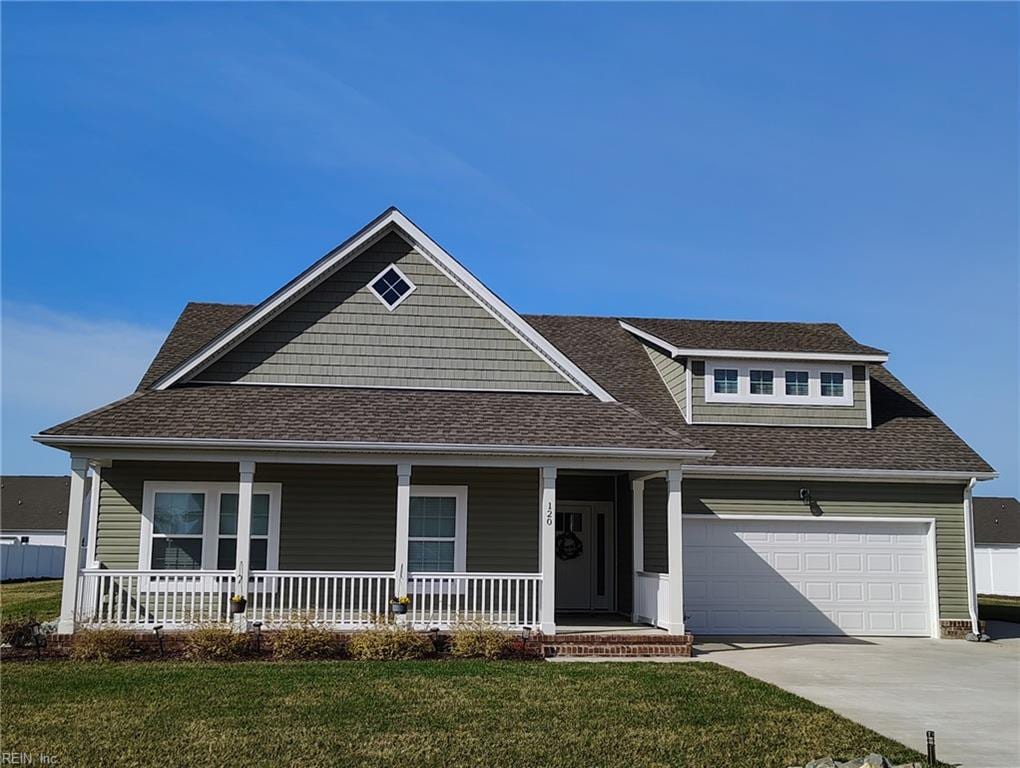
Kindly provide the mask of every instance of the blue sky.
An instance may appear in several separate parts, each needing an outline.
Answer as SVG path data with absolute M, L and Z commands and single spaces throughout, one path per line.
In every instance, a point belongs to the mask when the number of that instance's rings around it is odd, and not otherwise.
M 891 350 L 890 368 L 1003 473 L 979 493 L 1018 493 L 1018 10 L 1015 4 L 435 5 L 6 4 L 3 10 L 2 127 L 3 473 L 66 472 L 66 455 L 29 443 L 28 434 L 129 392 L 186 300 L 257 302 L 387 206 L 395 203 L 520 311 L 839 322 L 861 341 Z

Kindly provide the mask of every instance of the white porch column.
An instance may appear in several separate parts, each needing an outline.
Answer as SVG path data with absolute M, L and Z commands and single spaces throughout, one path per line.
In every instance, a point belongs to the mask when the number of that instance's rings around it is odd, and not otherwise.
M 680 469 L 667 471 L 667 553 L 669 572 L 668 606 L 666 630 L 672 634 L 683 634 L 685 630 L 684 623 L 682 527 L 682 513 L 681 492 L 682 474 Z
M 57 631 L 62 634 L 72 634 L 75 629 L 76 608 L 81 562 L 81 545 L 83 508 L 88 472 L 88 459 L 78 456 L 71 456 L 71 479 L 70 486 L 62 590 L 61 607 Z
M 395 554 L 396 596 L 403 596 L 408 594 L 408 576 L 409 522 L 411 475 L 412 468 L 410 464 L 399 464 L 397 468 L 397 494 L 396 517 Z
M 235 592 L 247 598 L 250 569 L 250 540 L 252 524 L 252 502 L 255 467 L 255 463 L 250 461 L 240 461 L 239 466 L 239 486 L 236 545 L 235 573 L 237 581 Z
M 644 568 L 643 515 L 644 480 L 632 480 L 632 542 L 633 576 L 632 609 L 631 618 L 634 623 L 639 623 L 640 615 L 638 609 L 640 589 L 638 575 Z
M 555 635 L 555 551 L 556 525 L 556 483 L 557 471 L 556 467 L 543 467 L 541 471 L 540 528 L 540 569 L 542 576 L 540 615 L 540 629 L 543 634 Z

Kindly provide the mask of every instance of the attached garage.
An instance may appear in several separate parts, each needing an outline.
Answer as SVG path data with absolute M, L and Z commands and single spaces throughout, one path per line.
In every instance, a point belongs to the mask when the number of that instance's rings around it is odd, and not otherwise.
M 693 515 L 683 518 L 684 603 L 687 629 L 699 635 L 751 635 L 756 634 L 886 636 L 927 636 L 937 634 L 934 539 L 931 522 L 828 518 L 770 519 L 703 517 Z

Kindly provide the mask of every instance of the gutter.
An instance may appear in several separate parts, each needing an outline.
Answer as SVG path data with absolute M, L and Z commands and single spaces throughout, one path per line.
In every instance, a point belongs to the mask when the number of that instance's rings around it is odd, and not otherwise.
M 697 460 L 709 458 L 715 454 L 714 450 L 698 449 L 661 449 L 584 446 L 538 446 L 438 443 L 375 443 L 339 441 L 237 440 L 233 439 L 78 436 L 63 436 L 36 434 L 31 439 L 44 445 L 57 448 L 90 447 L 118 447 L 222 449 L 255 450 L 359 452 L 366 453 L 410 453 L 527 456 L 583 456 L 609 458 L 655 458 L 679 460 L 688 459 Z
M 906 470 L 836 468 L 735 466 L 712 466 L 705 463 L 685 468 L 685 475 L 692 476 L 713 477 L 717 476 L 776 477 L 796 478 L 807 477 L 824 479 L 893 480 L 903 480 L 957 482 L 963 482 L 995 479 L 998 475 L 997 471 L 980 473 L 957 471 Z
M 967 594 L 968 608 L 973 634 L 966 639 L 980 640 L 982 636 L 978 616 L 974 547 L 973 514 L 973 488 L 977 481 L 977 477 L 972 477 L 969 481 L 964 491 L 964 523 L 967 579 Z

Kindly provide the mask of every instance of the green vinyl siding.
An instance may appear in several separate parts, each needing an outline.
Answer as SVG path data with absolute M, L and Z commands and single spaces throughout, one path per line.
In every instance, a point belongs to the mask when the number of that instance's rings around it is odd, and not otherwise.
M 681 412 L 686 418 L 687 414 L 687 385 L 686 368 L 682 361 L 675 360 L 654 347 L 646 344 L 643 347 Z
M 799 500 L 799 490 L 808 487 L 816 502 L 815 511 L 824 516 L 857 516 L 919 518 L 933 518 L 936 522 L 936 551 L 940 614 L 941 619 L 968 619 L 965 544 L 963 518 L 963 487 L 950 484 L 868 483 L 704 479 L 688 478 L 682 484 L 683 514 L 778 515 L 812 516 L 812 511 Z M 664 479 L 645 482 L 644 504 L 645 570 L 663 573 L 668 570 L 665 545 L 666 535 L 666 490 Z
M 667 544 L 667 484 L 664 478 L 648 479 L 644 484 L 642 517 L 643 515 L 643 536 L 644 572 L 663 573 L 668 572 Z
M 535 469 L 412 467 L 412 485 L 468 485 L 467 536 L 467 571 L 516 572 L 538 572 L 539 500 L 539 472 Z
M 527 346 L 460 287 L 393 232 L 363 252 L 195 377 L 199 381 L 393 387 L 577 392 L 576 388 L 557 370 Z M 390 263 L 395 263 L 417 287 L 393 312 L 387 309 L 367 286 Z
M 691 423 L 757 424 L 778 425 L 856 427 L 867 427 L 867 378 L 865 366 L 858 365 L 852 366 L 852 381 L 854 401 L 852 406 L 805 405 L 768 405 L 753 403 L 728 403 L 705 402 L 705 361 L 693 360 L 691 364 Z M 784 380 L 778 376 L 773 384 L 778 388 L 783 388 Z
M 393 570 L 396 512 L 396 466 L 261 464 L 256 467 L 255 482 L 281 483 L 280 568 L 284 570 Z M 536 572 L 538 568 L 538 470 L 526 469 L 434 468 L 421 467 L 412 469 L 412 485 L 468 485 L 467 568 L 474 571 Z M 118 461 L 103 470 L 97 533 L 97 559 L 107 568 L 137 568 L 143 491 L 145 481 L 233 482 L 239 478 L 237 464 Z

